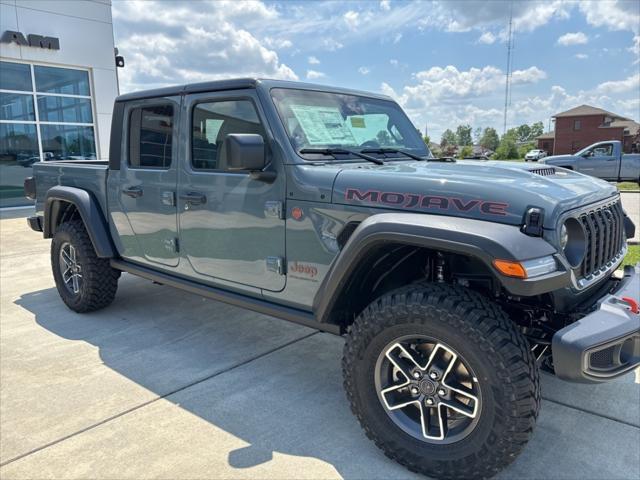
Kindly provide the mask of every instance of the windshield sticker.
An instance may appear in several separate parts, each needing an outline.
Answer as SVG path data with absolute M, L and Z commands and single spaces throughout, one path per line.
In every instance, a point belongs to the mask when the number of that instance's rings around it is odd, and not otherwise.
M 353 128 L 366 128 L 365 121 L 364 117 L 351 117 L 350 119 L 352 129 Z
M 349 145 L 356 145 L 356 140 L 352 133 L 347 127 L 338 108 L 334 107 L 313 106 L 303 105 L 291 105 L 291 108 L 307 138 L 308 144 L 313 145 L 330 145 L 334 144 Z

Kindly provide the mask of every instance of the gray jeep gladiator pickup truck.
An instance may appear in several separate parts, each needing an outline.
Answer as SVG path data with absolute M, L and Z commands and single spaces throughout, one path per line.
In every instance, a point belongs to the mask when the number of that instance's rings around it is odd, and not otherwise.
M 541 404 L 539 370 L 545 370 L 571 382 L 601 382 L 626 373 L 640 364 L 637 270 L 617 271 L 635 227 L 623 210 L 617 189 L 603 181 L 565 169 L 542 165 L 434 158 L 401 108 L 388 97 L 350 90 L 270 80 L 236 79 L 132 93 L 116 98 L 108 161 L 48 161 L 34 165 L 35 176 L 24 183 L 28 197 L 36 199 L 36 215 L 28 219 L 30 226 L 50 239 L 53 274 L 62 300 L 77 313 L 104 308 L 114 300 L 119 276 L 123 271 L 200 295 L 346 337 L 343 361 L 344 384 L 351 407 L 367 434 L 389 457 L 417 472 L 440 478 L 486 478 L 495 474 L 515 459 L 530 437 Z

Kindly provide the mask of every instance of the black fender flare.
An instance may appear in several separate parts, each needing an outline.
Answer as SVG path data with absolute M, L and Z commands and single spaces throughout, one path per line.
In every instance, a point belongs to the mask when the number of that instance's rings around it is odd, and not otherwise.
M 44 202 L 44 219 L 43 232 L 44 238 L 52 238 L 55 232 L 56 222 L 62 202 L 72 203 L 79 213 L 98 257 L 105 258 L 112 258 L 116 256 L 115 250 L 109 232 L 107 223 L 97 201 L 91 193 L 80 188 L 64 186 L 54 186 L 47 191 Z
M 319 322 L 329 322 L 333 306 L 357 266 L 371 250 L 385 243 L 404 244 L 461 254 L 479 259 L 490 269 L 509 292 L 515 295 L 530 296 L 548 292 L 564 287 L 570 282 L 570 273 L 554 247 L 542 238 L 528 236 L 521 232 L 520 227 L 472 219 L 433 215 L 401 213 L 384 213 L 368 217 L 354 231 L 339 254 L 335 257 L 314 298 L 313 311 Z M 558 259 L 559 271 L 534 278 L 524 280 L 503 276 L 492 266 L 495 259 L 522 261 L 551 255 Z

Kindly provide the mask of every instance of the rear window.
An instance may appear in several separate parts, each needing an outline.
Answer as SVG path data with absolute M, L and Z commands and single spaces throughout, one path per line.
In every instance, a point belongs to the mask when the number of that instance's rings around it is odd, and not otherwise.
M 174 114 L 172 105 L 160 105 L 156 106 L 148 106 L 132 109 L 130 116 L 129 129 L 129 166 L 136 168 L 145 168 L 168 169 L 171 163 L 173 144 L 173 122 Z

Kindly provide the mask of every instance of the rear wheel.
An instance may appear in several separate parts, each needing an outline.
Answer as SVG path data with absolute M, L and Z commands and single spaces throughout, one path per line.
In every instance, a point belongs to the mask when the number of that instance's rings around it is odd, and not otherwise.
M 62 223 L 57 229 L 51 245 L 51 261 L 53 274 L 57 289 L 64 303 L 71 309 L 80 313 L 94 311 L 105 307 L 113 301 L 117 288 L 117 284 L 120 272 L 111 267 L 108 259 L 97 257 L 91 241 L 81 221 L 76 220 Z
M 343 361 L 345 387 L 352 409 L 369 437 L 390 457 L 414 471 L 437 478 L 483 478 L 492 476 L 509 464 L 527 443 L 534 426 L 540 403 L 539 373 L 526 341 L 502 310 L 477 293 L 460 288 L 433 284 L 415 284 L 392 292 L 373 302 L 354 322 L 347 337 Z

